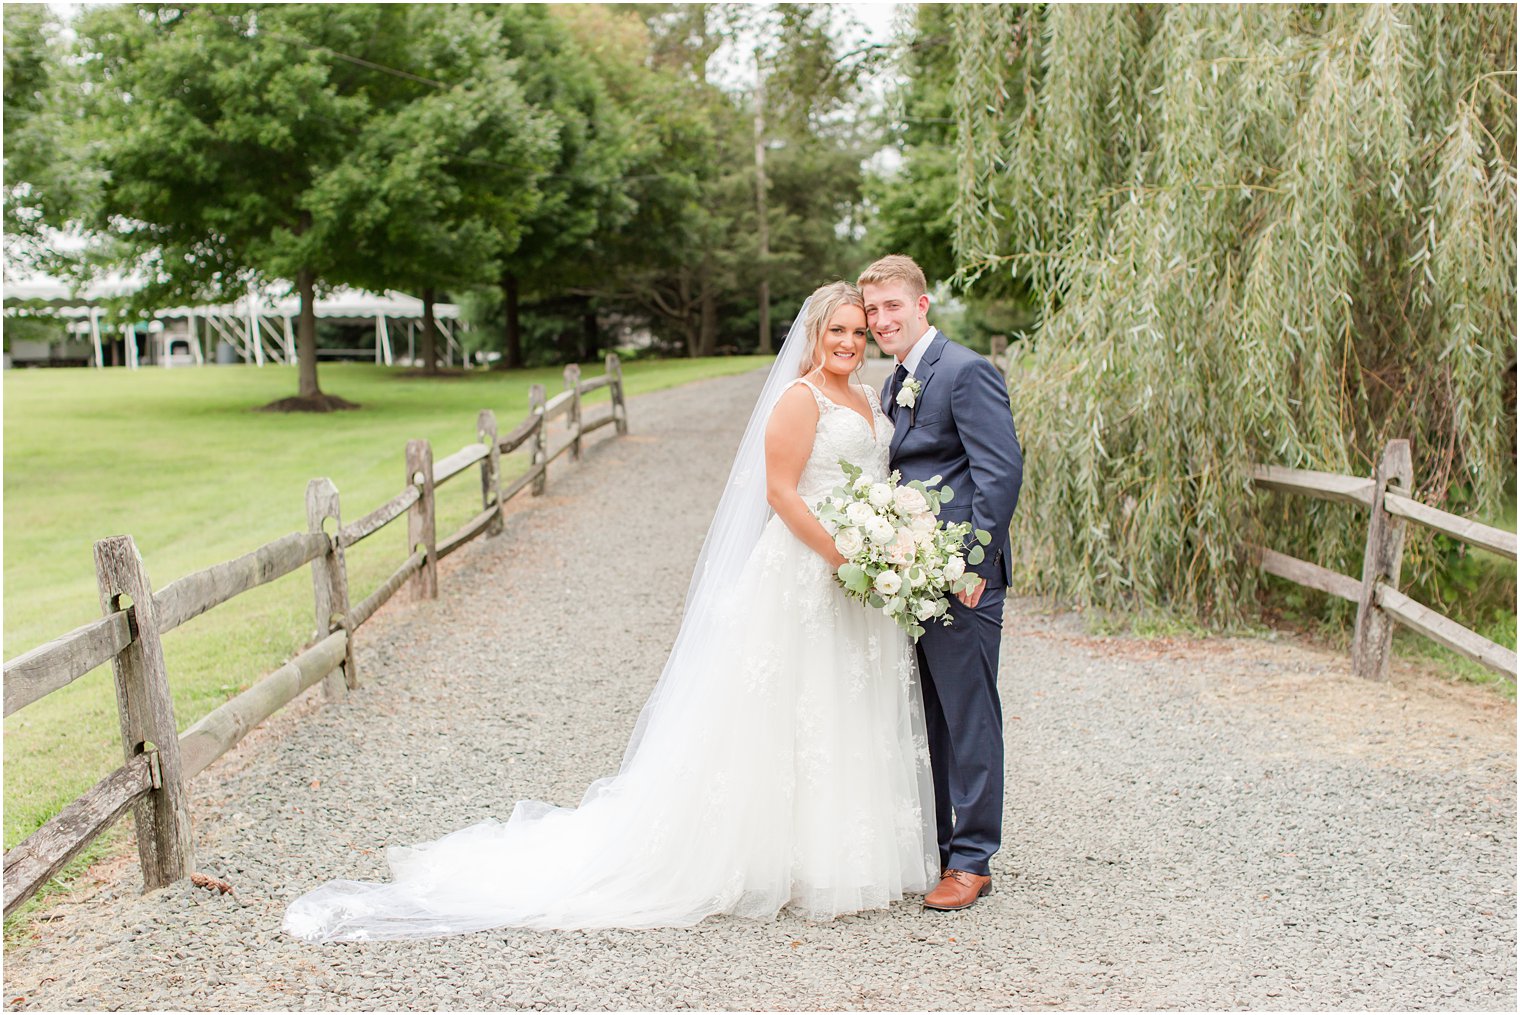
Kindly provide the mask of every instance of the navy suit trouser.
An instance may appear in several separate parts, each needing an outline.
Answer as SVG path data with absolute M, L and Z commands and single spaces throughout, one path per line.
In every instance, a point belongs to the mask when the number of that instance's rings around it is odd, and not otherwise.
M 937 840 L 942 867 L 988 875 L 990 859 L 1000 848 L 1004 785 L 1004 754 L 1002 710 L 997 688 L 998 661 L 1006 587 L 1000 572 L 990 578 L 976 609 L 968 609 L 952 596 L 950 615 L 953 625 L 928 624 L 916 647 L 922 689 L 936 805 Z

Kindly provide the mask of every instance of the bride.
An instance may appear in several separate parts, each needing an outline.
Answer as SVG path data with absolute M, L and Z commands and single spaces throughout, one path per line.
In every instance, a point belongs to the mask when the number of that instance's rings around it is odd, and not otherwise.
M 511 926 L 547 929 L 684 926 L 720 913 L 771 919 L 785 906 L 812 920 L 879 907 L 927 889 L 938 876 L 926 736 L 911 644 L 890 617 L 846 599 L 832 575 L 843 559 L 810 509 L 843 481 L 840 458 L 857 465 L 873 480 L 886 478 L 892 429 L 872 390 L 855 383 L 869 337 L 861 296 L 851 284 L 838 281 L 815 290 L 799 313 L 755 406 L 689 588 L 683 621 L 660 680 L 643 709 L 617 775 L 592 783 L 576 809 L 519 801 L 506 823 L 489 819 L 421 845 L 387 849 L 392 882 L 332 881 L 298 898 L 285 913 L 284 930 L 309 941 L 423 937 Z

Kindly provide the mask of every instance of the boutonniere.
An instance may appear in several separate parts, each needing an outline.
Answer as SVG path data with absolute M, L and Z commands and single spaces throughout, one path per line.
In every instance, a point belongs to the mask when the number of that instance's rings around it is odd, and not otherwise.
M 922 390 L 922 383 L 915 377 L 909 376 L 904 381 L 895 399 L 896 404 L 900 407 L 908 409 L 910 413 L 910 426 L 914 420 L 916 402 Z

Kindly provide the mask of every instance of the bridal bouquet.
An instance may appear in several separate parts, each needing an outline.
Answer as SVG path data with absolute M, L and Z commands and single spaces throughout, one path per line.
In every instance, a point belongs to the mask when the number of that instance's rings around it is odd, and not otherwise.
M 814 509 L 819 521 L 834 539 L 837 551 L 847 559 L 835 576 L 849 596 L 886 612 L 916 640 L 926 631 L 922 625 L 938 619 L 950 625 L 948 596 L 972 588 L 980 579 L 965 566 L 980 563 L 991 537 L 985 530 L 974 530 L 975 543 L 965 550 L 973 531 L 969 522 L 941 523 L 937 518 L 942 504 L 951 500 L 954 492 L 948 487 L 934 488 L 940 477 L 902 484 L 897 470 L 884 482 L 873 482 L 863 476 L 862 469 L 840 459 L 847 481 Z

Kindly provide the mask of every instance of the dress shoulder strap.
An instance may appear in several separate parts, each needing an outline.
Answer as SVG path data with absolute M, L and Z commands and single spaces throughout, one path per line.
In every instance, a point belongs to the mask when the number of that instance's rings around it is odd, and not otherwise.
M 827 412 L 833 407 L 834 403 L 825 397 L 818 387 L 804 377 L 800 377 L 791 383 L 805 385 L 812 393 L 819 409 L 820 413 Z
M 869 405 L 875 410 L 880 410 L 881 406 L 879 396 L 875 389 L 868 385 L 861 385 Z

